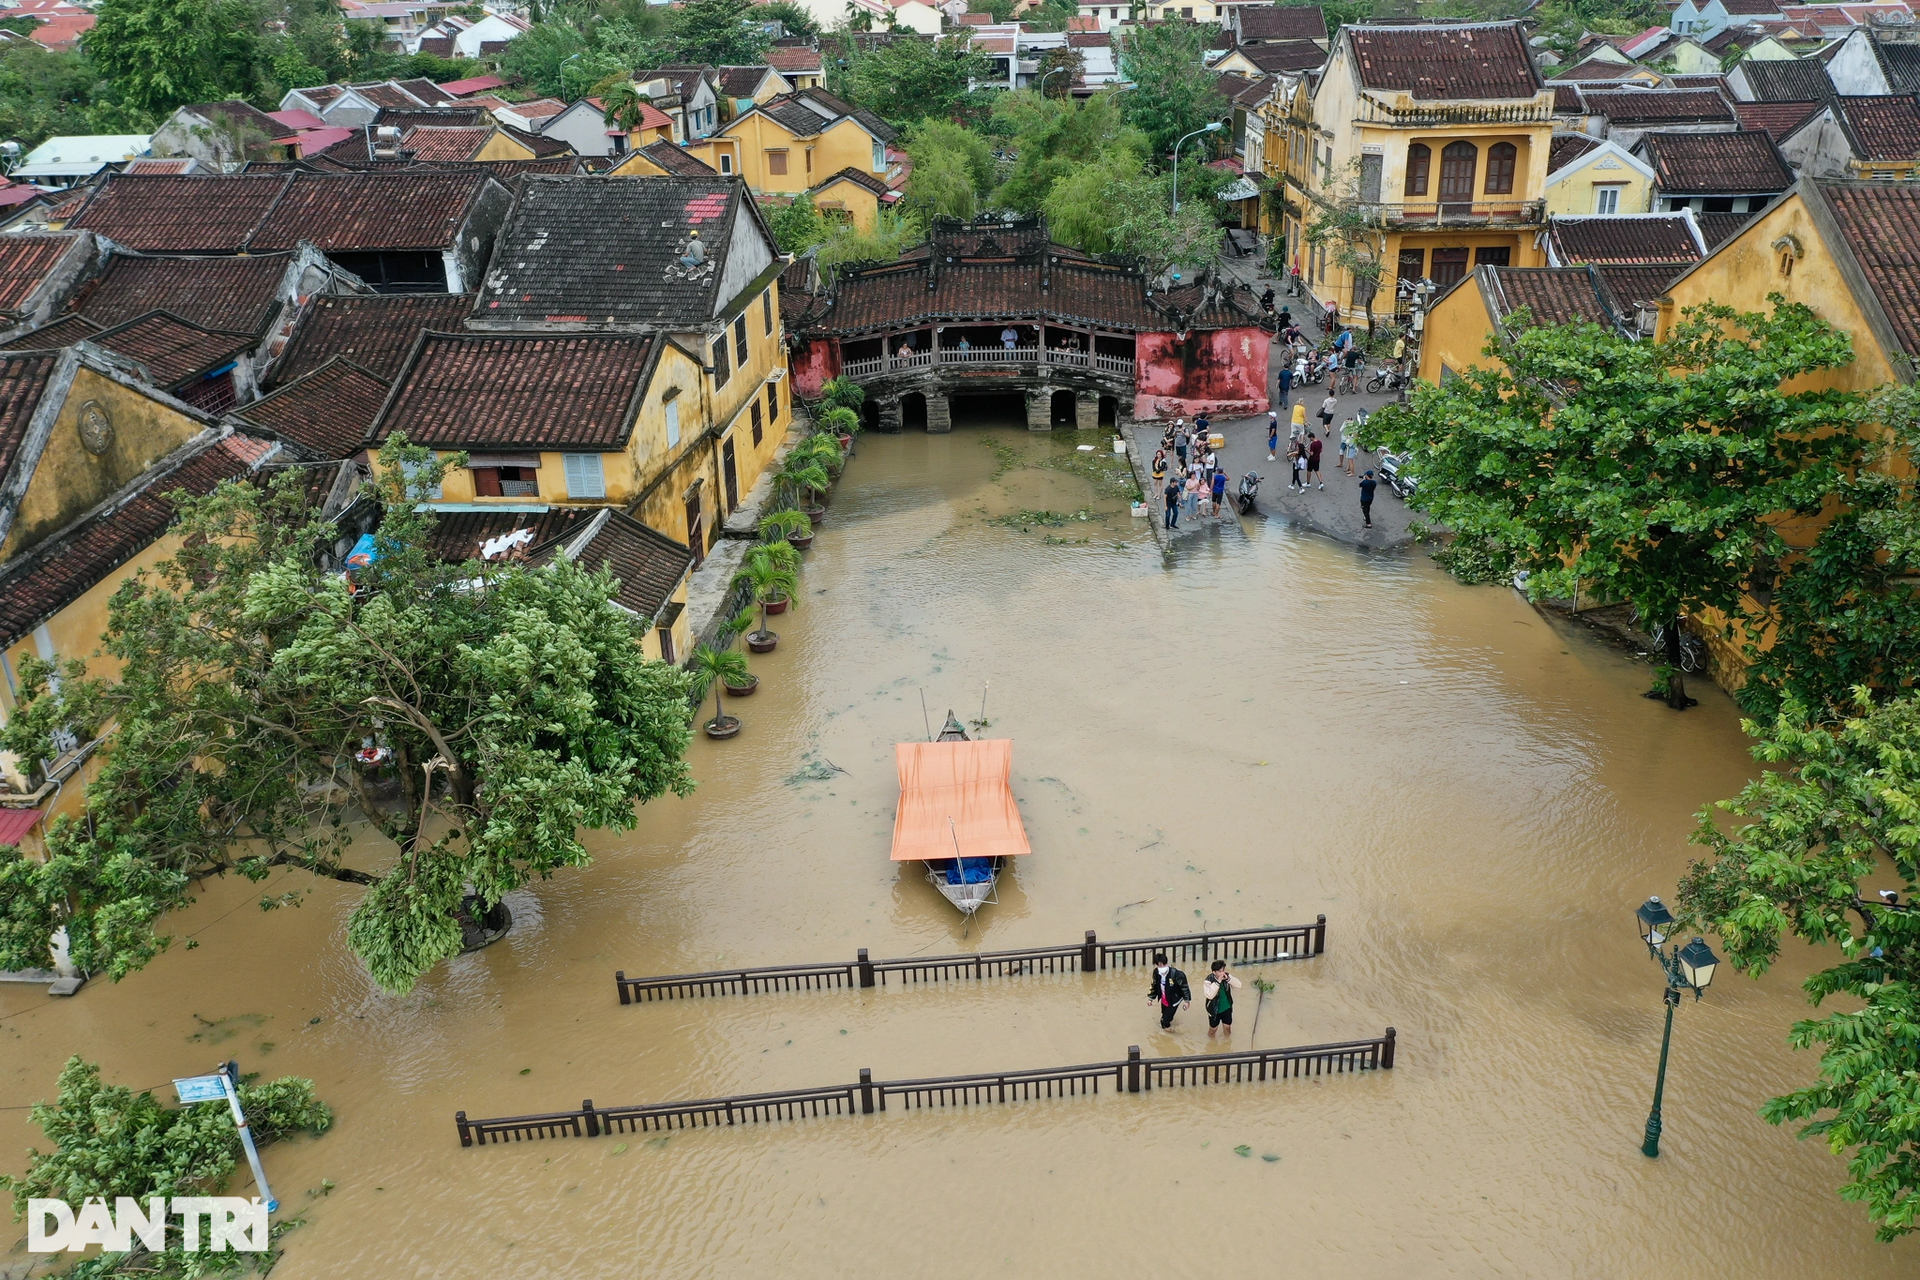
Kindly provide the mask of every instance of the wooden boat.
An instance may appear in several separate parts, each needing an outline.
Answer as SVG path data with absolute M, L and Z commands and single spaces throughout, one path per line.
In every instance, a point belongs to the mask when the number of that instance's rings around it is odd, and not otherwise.
M 1008 858 L 1032 851 L 1009 786 L 1012 741 L 1006 740 L 972 741 L 951 710 L 941 732 L 933 742 L 895 745 L 901 788 L 892 856 L 895 861 L 920 860 L 925 866 L 928 880 L 953 905 L 968 916 L 997 899 L 997 880 Z

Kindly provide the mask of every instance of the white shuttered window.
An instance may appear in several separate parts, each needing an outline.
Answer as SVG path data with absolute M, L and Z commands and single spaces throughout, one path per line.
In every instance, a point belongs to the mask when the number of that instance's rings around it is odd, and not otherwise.
M 604 476 L 601 457 L 597 454 L 565 454 L 564 461 L 566 487 L 570 498 L 603 498 L 605 494 Z

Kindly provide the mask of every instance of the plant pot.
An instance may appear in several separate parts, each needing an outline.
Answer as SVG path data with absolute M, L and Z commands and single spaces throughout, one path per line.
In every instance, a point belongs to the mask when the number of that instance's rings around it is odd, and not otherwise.
M 749 683 L 739 686 L 723 681 L 723 687 L 728 698 L 742 698 L 752 695 L 757 689 L 760 679 L 756 676 L 749 676 Z
M 481 910 L 481 899 L 476 895 L 469 895 L 462 900 L 460 911 L 456 917 L 462 929 L 462 953 L 473 952 L 488 946 L 506 936 L 513 924 L 512 913 L 504 901 L 497 901 L 490 911 Z
M 738 717 L 724 716 L 706 722 L 703 728 L 708 737 L 716 740 L 733 738 L 741 731 L 742 723 Z
M 798 550 L 805 550 L 810 548 L 813 538 L 812 533 L 803 537 L 799 536 L 790 536 L 788 540 L 790 544 Z
M 751 632 L 746 635 L 745 640 L 750 652 L 761 654 L 773 652 L 779 640 L 777 633 L 767 632 Z
M 817 526 L 825 517 L 825 508 L 819 504 L 802 508 L 803 513 L 807 515 L 811 524 Z
M 851 455 L 852 442 L 853 438 L 851 434 L 841 434 L 837 437 L 842 454 Z
M 790 603 L 790 598 L 784 595 L 776 595 L 765 599 L 761 602 L 766 612 L 770 616 L 782 614 L 787 611 Z

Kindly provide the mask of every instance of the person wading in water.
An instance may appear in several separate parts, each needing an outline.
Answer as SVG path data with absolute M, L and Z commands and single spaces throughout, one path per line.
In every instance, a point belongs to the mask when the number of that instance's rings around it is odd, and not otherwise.
M 1224 1025 L 1227 1037 L 1232 1035 L 1233 1009 L 1233 990 L 1241 988 L 1242 984 L 1238 978 L 1227 971 L 1226 960 L 1217 959 L 1212 962 L 1211 971 L 1202 984 L 1203 1005 L 1209 1020 L 1209 1038 L 1214 1038 L 1217 1030 Z
M 1169 1029 L 1179 1008 L 1191 1002 L 1191 992 L 1187 977 L 1182 971 L 1172 967 L 1165 952 L 1156 952 L 1153 958 L 1154 970 L 1149 996 L 1150 1002 L 1160 1005 L 1161 1029 Z

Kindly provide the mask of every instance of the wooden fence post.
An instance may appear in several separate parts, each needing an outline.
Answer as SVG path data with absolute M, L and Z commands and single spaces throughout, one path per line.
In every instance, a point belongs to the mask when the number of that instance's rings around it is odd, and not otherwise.
M 870 1069 L 861 1068 L 859 1072 L 859 1084 L 862 1114 L 873 1114 L 874 1110 L 872 1092 L 872 1074 Z
M 1317 956 L 1323 953 L 1324 948 L 1326 925 L 1326 918 L 1325 914 L 1318 914 L 1314 929 L 1313 955 Z
M 1097 939 L 1095 930 L 1087 930 L 1081 953 L 1081 971 L 1088 973 L 1094 972 L 1096 968 Z
M 875 984 L 875 974 L 867 948 L 859 948 L 857 955 L 857 963 L 859 978 L 859 987 L 864 988 L 872 988 Z
M 1386 1029 L 1380 1058 L 1380 1066 L 1384 1069 L 1392 1069 L 1394 1065 L 1396 1042 L 1396 1029 L 1390 1026 Z
M 472 1137 L 465 1111 L 457 1111 L 456 1116 L 456 1123 L 460 1139 L 461 1146 L 464 1148 L 472 1146 Z
M 1126 1067 L 1127 1078 L 1126 1085 L 1127 1093 L 1138 1093 L 1140 1089 L 1140 1049 L 1138 1045 L 1129 1046 Z
M 631 1001 L 625 978 L 624 971 L 616 971 L 616 982 L 619 1001 L 622 1005 L 629 1005 Z
M 602 1129 L 591 1099 L 585 1099 L 582 1104 L 582 1110 L 585 1117 L 587 1137 L 593 1137 L 601 1136 Z

